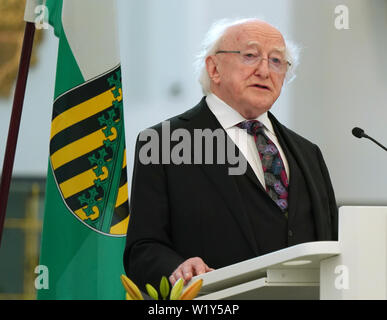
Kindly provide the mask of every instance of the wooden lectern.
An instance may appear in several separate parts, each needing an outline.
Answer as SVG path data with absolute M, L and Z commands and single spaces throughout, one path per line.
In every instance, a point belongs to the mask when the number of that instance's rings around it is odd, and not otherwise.
M 219 269 L 200 276 L 194 277 L 191 281 L 202 278 L 203 286 L 197 300 L 242 299 L 387 299 L 387 207 L 348 207 L 339 208 L 339 241 L 310 242 L 297 245 Z

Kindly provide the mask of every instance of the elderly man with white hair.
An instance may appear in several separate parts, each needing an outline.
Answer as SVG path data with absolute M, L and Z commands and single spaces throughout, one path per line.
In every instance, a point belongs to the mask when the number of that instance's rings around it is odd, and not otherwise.
M 150 163 L 142 161 L 140 154 L 146 142 L 139 138 L 137 142 L 130 205 L 130 217 L 124 259 L 126 274 L 143 289 L 146 283 L 158 284 L 162 276 L 168 276 L 172 284 L 182 277 L 187 283 L 193 276 L 290 246 L 305 242 L 337 239 L 337 206 L 328 171 L 319 148 L 314 144 L 282 125 L 269 111 L 279 96 L 285 79 L 293 78 L 293 69 L 296 62 L 296 52 L 277 29 L 258 18 L 232 21 L 222 20 L 211 27 L 204 42 L 203 51 L 199 56 L 200 80 L 205 95 L 198 105 L 182 114 L 168 120 L 171 132 L 185 129 L 193 138 L 197 129 L 224 132 L 228 144 L 232 143 L 237 151 L 247 162 L 246 170 L 241 174 L 230 174 L 231 163 L 216 161 L 212 164 L 159 162 Z M 211 147 L 193 151 L 192 158 L 209 152 L 213 156 L 227 149 L 211 143 Z M 151 128 L 160 135 L 158 150 L 165 152 L 165 131 L 162 123 Z M 169 148 L 180 143 L 175 139 L 171 139 Z

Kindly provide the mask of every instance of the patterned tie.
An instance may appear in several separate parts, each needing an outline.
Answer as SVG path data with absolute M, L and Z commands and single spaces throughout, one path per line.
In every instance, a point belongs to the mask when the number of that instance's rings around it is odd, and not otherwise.
M 271 198 L 272 198 L 284 213 L 287 219 L 288 197 L 288 180 L 284 165 L 279 152 L 275 145 L 266 135 L 263 130 L 264 125 L 260 122 L 256 120 L 251 120 L 249 121 L 244 121 L 236 125 L 240 128 L 247 130 L 247 134 L 253 135 L 263 167 L 264 177 L 266 186 L 266 190 Z

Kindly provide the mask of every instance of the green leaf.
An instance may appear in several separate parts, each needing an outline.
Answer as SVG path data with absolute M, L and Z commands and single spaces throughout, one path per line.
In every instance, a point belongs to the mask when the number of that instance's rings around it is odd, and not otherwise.
M 151 285 L 150 284 L 146 284 L 146 289 L 148 293 L 149 296 L 155 300 L 158 300 L 158 293 L 156 289 Z
M 180 278 L 175 284 L 172 288 L 170 298 L 170 300 L 178 300 L 180 296 L 184 285 L 184 281 L 183 278 Z
M 168 279 L 164 276 L 163 276 L 160 282 L 160 291 L 162 299 L 165 300 L 168 296 L 170 289 L 170 287 Z

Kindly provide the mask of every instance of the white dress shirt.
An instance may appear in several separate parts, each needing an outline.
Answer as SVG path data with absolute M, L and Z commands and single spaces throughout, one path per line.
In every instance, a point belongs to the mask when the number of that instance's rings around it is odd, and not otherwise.
M 266 187 L 264 178 L 264 174 L 261 162 L 253 136 L 249 134 L 244 130 L 236 126 L 239 123 L 246 120 L 245 118 L 234 109 L 228 105 L 214 94 L 210 94 L 206 97 L 206 101 L 211 111 L 215 116 L 225 131 L 242 153 L 252 168 L 258 179 L 263 186 Z M 275 134 L 273 128 L 271 121 L 269 120 L 267 112 L 266 112 L 255 119 L 263 123 L 265 133 L 276 146 L 279 151 L 284 164 L 288 179 L 290 182 L 288 162 Z

